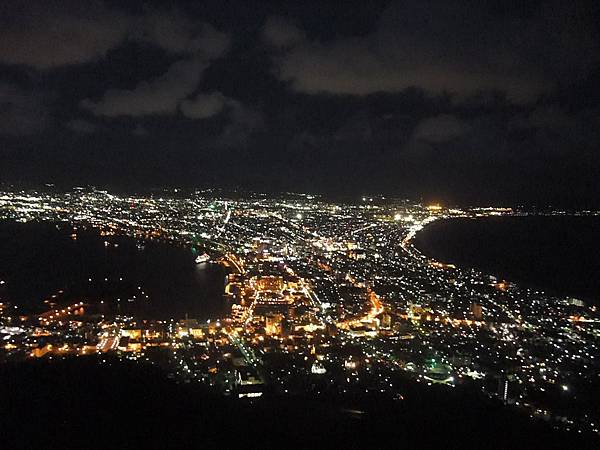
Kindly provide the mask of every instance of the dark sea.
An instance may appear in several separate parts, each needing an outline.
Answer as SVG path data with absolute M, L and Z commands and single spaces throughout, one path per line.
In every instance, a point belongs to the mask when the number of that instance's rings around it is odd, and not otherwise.
M 0 300 L 16 305 L 22 314 L 48 310 L 47 300 L 62 305 L 82 301 L 96 305 L 101 312 L 131 314 L 141 318 L 163 319 L 191 317 L 203 320 L 222 317 L 227 307 L 223 294 L 226 273 L 221 266 L 212 264 L 196 265 L 190 248 L 152 241 L 142 242 L 123 236 L 100 236 L 96 230 L 77 230 L 77 239 L 71 239 L 73 230 L 70 226 L 45 223 L 18 223 L 5 221 L 0 223 L 0 282 Z
M 465 218 L 442 220 L 432 223 L 416 236 L 414 243 L 423 253 L 440 261 L 477 269 L 490 274 L 553 294 L 575 297 L 585 300 L 592 304 L 600 305 L 600 217 L 562 216 L 536 216 L 532 217 L 497 217 L 469 219 Z

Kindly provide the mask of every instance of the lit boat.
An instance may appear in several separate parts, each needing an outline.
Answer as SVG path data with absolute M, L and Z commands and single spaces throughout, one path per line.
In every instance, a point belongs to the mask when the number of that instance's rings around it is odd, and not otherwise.
M 311 373 L 320 375 L 326 373 L 326 369 L 325 368 L 319 361 L 315 361 L 312 366 L 311 369 Z
M 209 262 L 210 258 L 210 257 L 208 254 L 204 253 L 202 254 L 197 256 L 195 260 L 196 265 L 197 264 L 201 264 L 204 263 Z

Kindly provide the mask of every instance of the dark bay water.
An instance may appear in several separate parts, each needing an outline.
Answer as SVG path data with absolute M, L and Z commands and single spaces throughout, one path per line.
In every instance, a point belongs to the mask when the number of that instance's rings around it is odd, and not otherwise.
M 222 267 L 215 265 L 196 265 L 190 249 L 157 242 L 145 242 L 142 249 L 134 239 L 121 236 L 100 237 L 97 231 L 78 230 L 76 241 L 71 238 L 72 228 L 63 226 L 58 230 L 56 225 L 44 223 L 28 223 L 0 222 L 0 279 L 6 282 L 0 286 L 0 301 L 9 301 L 24 312 L 36 312 L 45 308 L 44 300 L 57 301 L 59 305 L 81 300 L 95 302 L 103 312 L 134 314 L 139 317 L 163 319 L 186 317 L 204 319 L 222 317 L 226 305 L 223 298 L 225 272 Z
M 600 305 L 600 217 L 537 216 L 533 217 L 503 217 L 443 220 L 432 223 L 416 236 L 414 243 L 423 253 L 438 260 L 470 267 L 552 293 L 585 299 L 591 303 Z

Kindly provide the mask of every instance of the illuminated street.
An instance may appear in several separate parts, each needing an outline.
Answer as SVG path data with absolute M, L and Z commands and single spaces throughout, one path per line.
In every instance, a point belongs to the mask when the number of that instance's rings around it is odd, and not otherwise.
M 382 392 L 400 400 L 404 393 L 390 380 L 396 373 L 420 383 L 453 386 L 465 383 L 507 404 L 525 409 L 532 416 L 555 417 L 567 428 L 597 431 L 598 420 L 590 410 L 585 417 L 570 417 L 548 405 L 557 386 L 561 396 L 570 395 L 570 386 L 592 383 L 598 377 L 600 320 L 595 307 L 573 299 L 555 297 L 477 272 L 429 259 L 413 246 L 413 238 L 426 225 L 443 218 L 531 215 L 529 211 L 504 208 L 448 209 L 436 205 L 424 206 L 398 199 L 368 198 L 358 203 L 339 204 L 304 195 L 269 197 L 257 195 L 233 199 L 217 193 L 193 192 L 187 197 L 120 197 L 104 191 L 81 189 L 67 193 L 9 192 L 0 193 L 0 208 L 3 218 L 19 222 L 50 221 L 68 229 L 91 228 L 101 236 L 124 235 L 144 241 L 157 240 L 185 246 L 194 254 L 206 254 L 212 262 L 199 261 L 195 264 L 220 264 L 228 271 L 223 291 L 230 313 L 217 321 L 201 322 L 192 317 L 142 321 L 124 315 L 87 313 L 95 308 L 90 299 L 52 309 L 37 316 L 12 316 L 10 305 L 3 304 L 3 336 L 6 358 L 53 357 L 69 354 L 111 353 L 123 358 L 157 363 L 178 379 L 203 383 L 226 395 L 258 397 L 268 388 L 287 395 L 310 388 L 318 393 L 365 391 Z M 543 214 L 564 214 L 553 209 Z

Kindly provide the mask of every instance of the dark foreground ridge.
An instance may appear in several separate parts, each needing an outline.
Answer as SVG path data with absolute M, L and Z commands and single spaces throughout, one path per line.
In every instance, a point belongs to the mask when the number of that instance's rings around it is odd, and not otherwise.
M 127 362 L 105 359 L 104 363 L 95 356 L 51 362 L 31 361 L 0 366 L 0 412 L 2 419 L 0 427 L 0 447 L 5 449 L 34 448 L 120 449 L 217 448 L 379 448 L 391 446 L 395 448 L 539 448 L 598 448 L 598 438 L 555 430 L 547 423 L 534 421 L 499 404 L 461 390 L 433 389 L 410 385 L 405 401 L 396 402 L 370 395 L 363 398 L 334 397 L 317 401 L 308 397 L 268 395 L 252 403 L 215 397 L 195 385 L 177 384 L 169 380 L 156 368 Z

